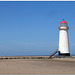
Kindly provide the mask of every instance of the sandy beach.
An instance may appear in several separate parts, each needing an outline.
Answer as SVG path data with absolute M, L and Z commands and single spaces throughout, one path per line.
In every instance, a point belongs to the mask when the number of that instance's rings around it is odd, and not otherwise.
M 8 59 L 0 60 L 0 74 L 75 74 L 75 59 L 73 58 L 67 58 L 65 59 Z

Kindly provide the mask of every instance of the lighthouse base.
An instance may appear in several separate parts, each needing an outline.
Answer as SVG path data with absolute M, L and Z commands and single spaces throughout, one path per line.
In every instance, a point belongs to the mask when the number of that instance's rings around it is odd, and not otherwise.
M 60 53 L 59 51 L 59 56 L 70 56 L 70 53 Z
M 63 59 L 64 57 L 64 59 L 69 58 L 73 58 L 70 56 L 54 56 L 53 59 L 57 59 L 55 58 L 59 59 Z

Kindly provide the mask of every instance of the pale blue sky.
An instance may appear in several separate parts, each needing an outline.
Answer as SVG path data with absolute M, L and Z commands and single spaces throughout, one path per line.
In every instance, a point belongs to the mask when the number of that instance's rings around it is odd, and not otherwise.
M 75 54 L 75 1 L 70 2 L 68 1 L 46 1 L 48 2 L 44 1 L 35 1 L 29 2 L 31 1 L 13 2 L 15 1 L 8 2 L 10 1 L 4 2 L 6 1 L 0 1 L 0 56 L 8 56 L 31 55 L 49 55 L 51 54 L 53 50 L 58 49 L 59 37 L 59 32 L 58 28 L 60 24 L 60 23 L 63 19 L 63 18 L 68 22 L 69 28 L 69 34 L 70 50 L 71 54 Z

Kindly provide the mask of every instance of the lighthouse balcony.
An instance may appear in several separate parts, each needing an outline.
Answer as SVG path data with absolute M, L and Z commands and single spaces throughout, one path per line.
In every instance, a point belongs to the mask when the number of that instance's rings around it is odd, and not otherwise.
M 69 27 L 58 27 L 59 30 L 69 30 Z

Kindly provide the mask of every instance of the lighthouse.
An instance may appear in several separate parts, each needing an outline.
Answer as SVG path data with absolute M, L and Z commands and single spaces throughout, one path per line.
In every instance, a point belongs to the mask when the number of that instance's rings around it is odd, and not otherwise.
M 69 28 L 67 23 L 68 22 L 64 21 L 64 18 L 63 21 L 60 22 L 60 26 L 58 27 L 59 31 L 59 55 L 62 56 L 70 56 L 70 52 L 69 41 L 68 32 Z

